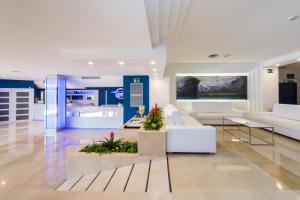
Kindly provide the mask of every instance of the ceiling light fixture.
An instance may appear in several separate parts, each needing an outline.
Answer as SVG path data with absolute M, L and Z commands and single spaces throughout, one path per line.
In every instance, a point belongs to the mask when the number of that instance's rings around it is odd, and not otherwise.
M 150 63 L 151 65 L 155 65 L 157 63 L 155 61 L 151 61 Z
M 298 16 L 294 15 L 296 16 L 292 16 L 287 19 L 290 21 L 294 21 L 298 19 Z
M 22 71 L 16 70 L 12 70 L 9 72 L 14 73 L 20 73 Z
M 300 62 L 300 58 L 298 58 L 297 61 Z
M 212 54 L 208 56 L 210 58 L 214 58 L 218 57 L 218 54 Z
M 157 76 L 159 74 L 155 73 L 154 72 L 154 76 Z
M 90 60 L 87 64 L 91 66 L 92 65 L 93 65 L 95 64 L 91 61 Z
M 274 65 L 277 67 L 278 67 L 281 65 L 279 64 Z
M 155 72 L 158 70 L 155 68 L 152 69 L 154 73 Z
M 124 61 L 119 61 L 119 65 L 124 65 L 125 64 Z

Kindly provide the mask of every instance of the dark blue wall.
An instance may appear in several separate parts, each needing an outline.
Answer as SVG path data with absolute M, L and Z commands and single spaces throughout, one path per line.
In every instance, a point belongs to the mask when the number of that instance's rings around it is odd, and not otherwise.
M 138 78 L 143 85 L 143 100 L 145 107 L 145 114 L 148 114 L 149 112 L 149 77 L 147 76 L 123 76 L 124 97 L 123 103 L 124 107 L 124 123 L 125 123 L 131 118 L 135 115 L 137 114 L 138 108 L 139 107 L 130 107 L 130 83 L 133 83 L 135 78 Z
M 35 86 L 34 81 L 20 80 L 12 80 L 4 79 L 0 79 L 0 88 L 34 88 Z
M 105 103 L 105 90 L 107 90 L 108 95 L 107 104 L 112 104 L 110 105 L 121 103 L 123 103 L 123 100 L 120 100 L 115 97 L 115 94 L 111 93 L 114 91 L 119 88 L 121 87 L 88 87 L 85 89 L 98 90 L 99 94 L 99 105 L 104 105 Z
M 0 88 L 33 88 L 34 90 L 34 98 L 38 98 L 40 101 L 40 92 L 42 90 L 38 88 L 34 83 L 34 81 L 26 80 L 18 80 L 4 79 L 0 79 Z

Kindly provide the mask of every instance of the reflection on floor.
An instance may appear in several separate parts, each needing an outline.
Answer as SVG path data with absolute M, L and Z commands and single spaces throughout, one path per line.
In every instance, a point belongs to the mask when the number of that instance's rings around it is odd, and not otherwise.
M 93 140 L 98 140 L 108 135 L 109 130 L 66 130 L 56 135 L 44 136 L 43 123 L 36 122 L 20 124 L 0 125 L 0 199 L 102 199 L 202 199 L 291 199 L 300 200 L 300 142 L 275 134 L 275 146 L 252 146 L 237 140 L 229 134 L 222 134 L 222 128 L 218 126 L 218 152 L 214 155 L 190 154 L 169 154 L 169 168 L 172 193 L 169 189 L 165 159 L 161 158 L 147 159 L 152 160 L 149 180 L 147 181 L 149 162 L 140 158 L 135 158 L 134 166 L 124 162 L 121 167 L 95 171 L 83 174 L 77 170 L 73 171 L 72 167 L 92 169 L 84 159 L 81 163 L 69 159 L 79 157 L 75 152 L 85 144 Z M 134 139 L 135 135 L 131 133 L 116 133 L 116 136 L 124 138 Z M 103 163 L 109 162 L 109 157 L 101 156 L 93 156 Z M 72 191 L 54 191 L 59 189 Z M 118 161 L 118 155 L 113 158 Z M 145 193 L 146 184 L 148 188 Z M 139 163 L 135 161 L 141 159 Z

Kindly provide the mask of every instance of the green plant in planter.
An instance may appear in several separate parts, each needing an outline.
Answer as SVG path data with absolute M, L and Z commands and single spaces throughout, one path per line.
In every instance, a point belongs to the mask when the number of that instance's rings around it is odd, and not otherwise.
M 133 142 L 123 141 L 121 139 L 115 140 L 114 137 L 114 132 L 111 132 L 109 138 L 104 138 L 104 140 L 102 141 L 93 141 L 93 143 L 91 144 L 89 144 L 80 150 L 80 152 L 91 153 L 97 153 L 102 154 L 106 153 L 119 152 L 133 153 L 137 153 L 138 149 L 137 146 L 137 142 Z
M 146 130 L 159 130 L 163 125 L 163 120 L 162 113 L 161 109 L 157 107 L 157 103 L 154 108 L 152 108 L 148 116 L 147 116 L 146 120 L 143 124 L 143 128 Z

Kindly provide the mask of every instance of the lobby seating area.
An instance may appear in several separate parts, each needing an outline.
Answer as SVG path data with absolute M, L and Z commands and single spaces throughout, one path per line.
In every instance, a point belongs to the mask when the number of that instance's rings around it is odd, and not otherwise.
M 272 112 L 260 112 L 246 113 L 245 116 L 250 119 L 260 122 L 266 123 L 271 125 L 274 126 L 274 130 L 275 132 L 288 137 L 298 140 L 300 140 L 300 106 L 298 105 L 297 105 L 275 104 L 273 108 Z
M 300 5 L 300 0 L 225 0 L 29 0 L 0 0 L 0 200 L 300 200 Z

